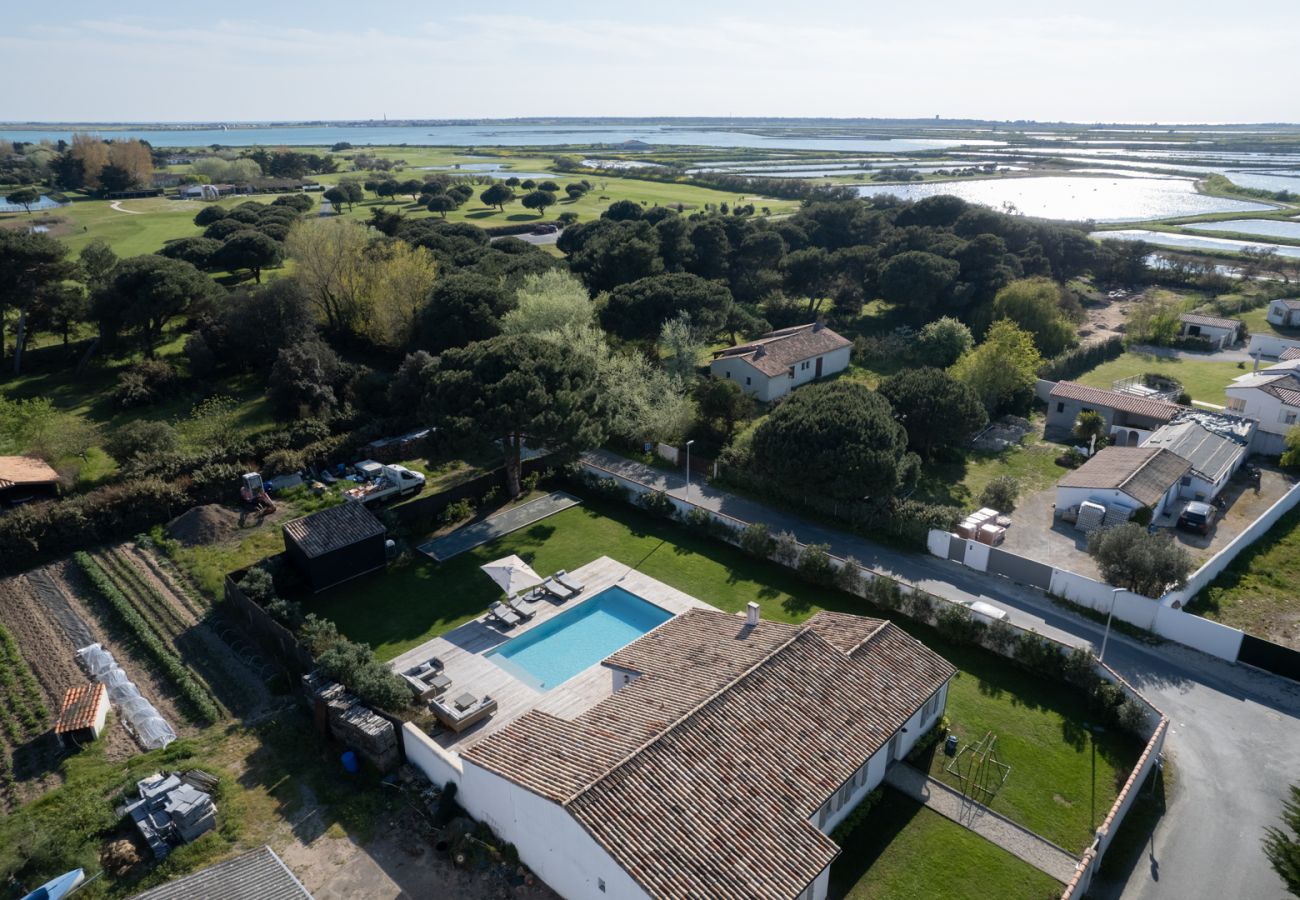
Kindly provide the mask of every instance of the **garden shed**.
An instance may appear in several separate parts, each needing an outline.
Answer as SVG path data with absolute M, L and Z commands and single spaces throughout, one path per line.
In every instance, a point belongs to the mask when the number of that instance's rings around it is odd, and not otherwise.
M 358 576 L 382 569 L 386 563 L 386 530 L 382 523 L 359 502 L 349 501 L 288 522 L 283 527 L 287 555 L 315 593 Z

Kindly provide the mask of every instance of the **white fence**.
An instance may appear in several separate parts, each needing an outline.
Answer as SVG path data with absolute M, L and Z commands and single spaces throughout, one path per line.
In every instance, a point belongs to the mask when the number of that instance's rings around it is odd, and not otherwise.
M 1116 591 L 1111 585 L 1065 570 L 1053 567 L 1048 592 L 1098 612 L 1109 613 L 1113 598 L 1115 618 L 1174 641 L 1232 662 L 1237 660 L 1243 637 L 1243 631 L 1184 612 L 1170 594 L 1158 601 L 1126 590 Z M 966 545 L 963 564 L 978 571 L 987 571 L 989 549 L 975 541 L 963 541 Z M 927 538 L 927 545 L 933 555 L 948 559 L 951 542 L 962 538 L 932 529 Z
M 408 762 L 420 769 L 432 784 L 440 787 L 451 781 L 459 786 L 463 770 L 463 766 L 458 756 L 445 750 L 411 722 L 405 722 L 402 727 L 401 734 L 404 751 Z

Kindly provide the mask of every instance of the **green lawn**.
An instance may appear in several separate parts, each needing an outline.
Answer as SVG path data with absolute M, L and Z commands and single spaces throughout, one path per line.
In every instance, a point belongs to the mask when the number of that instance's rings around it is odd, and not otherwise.
M 1019 480 L 1022 496 L 1045 488 L 1055 483 L 1066 472 L 1054 462 L 1062 450 L 1061 446 L 1041 439 L 1041 423 L 1035 421 L 1035 430 L 1028 434 L 1021 446 L 998 452 L 971 451 L 965 458 L 957 461 L 937 460 L 923 465 L 917 488 L 916 498 L 929 502 L 956 505 L 968 508 L 978 507 L 980 494 L 993 478 L 1002 475 L 1009 475 Z
M 1276 326 L 1267 320 L 1267 305 L 1241 314 L 1239 318 L 1244 321 L 1250 333 L 1270 334 L 1293 340 L 1300 340 L 1300 328 L 1286 328 Z
M 1269 531 L 1238 555 L 1218 577 L 1194 597 L 1187 607 L 1188 611 L 1276 642 L 1300 649 L 1300 606 L 1296 601 L 1296 586 L 1300 581 L 1300 509 L 1296 509 L 1281 518 Z
M 830 897 L 852 900 L 975 900 L 1045 900 L 1059 896 L 1063 886 L 1055 880 L 974 833 L 928 809 L 900 793 L 887 789 L 879 804 L 850 835 L 838 860 L 832 865 Z
M 604 554 L 723 610 L 740 611 L 750 599 L 759 602 L 764 618 L 799 623 L 820 608 L 880 615 L 858 598 L 808 584 L 784 568 L 754 559 L 734 548 L 622 505 L 584 503 L 441 564 L 424 558 L 304 600 L 305 609 L 332 618 L 349 637 L 370 643 L 382 659 L 389 659 L 482 613 L 499 592 L 477 567 L 504 554 L 517 553 L 538 571 L 573 570 Z M 1026 674 L 1002 658 L 979 649 L 951 646 L 932 630 L 901 619 L 899 623 L 949 659 L 960 671 L 950 690 L 948 713 L 961 736 L 992 730 L 1003 736 L 1004 761 L 1013 766 L 1013 775 L 994 807 L 1037 828 L 1047 837 L 1071 849 L 1081 849 L 1105 815 L 1140 750 L 1137 741 L 1117 733 L 1097 736 L 1096 750 L 1083 724 L 1089 719 L 1086 699 L 1072 690 Z
M 1128 376 L 1154 372 L 1167 375 L 1180 381 L 1192 399 L 1223 406 L 1227 403 L 1225 387 L 1234 378 L 1245 373 L 1236 363 L 1197 359 L 1193 360 L 1158 357 L 1153 354 L 1130 350 L 1115 359 L 1107 362 L 1073 380 L 1086 385 L 1109 389 L 1114 382 Z

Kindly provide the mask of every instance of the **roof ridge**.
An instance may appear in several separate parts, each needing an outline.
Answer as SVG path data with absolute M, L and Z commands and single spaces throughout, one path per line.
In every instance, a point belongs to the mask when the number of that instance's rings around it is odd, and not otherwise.
M 893 624 L 887 619 L 881 619 L 879 625 L 875 628 L 857 644 L 848 651 L 846 655 L 851 657 L 860 650 L 881 634 L 889 624 Z
M 608 767 L 604 773 L 564 800 L 561 805 L 565 806 L 577 800 L 661 739 L 665 735 L 669 734 L 711 702 L 724 694 L 746 677 L 767 663 L 805 633 L 816 634 L 808 625 L 804 624 L 797 627 L 792 635 L 774 647 L 763 657 L 712 692 L 676 718 L 666 727 L 661 729 L 624 756 L 616 763 Z

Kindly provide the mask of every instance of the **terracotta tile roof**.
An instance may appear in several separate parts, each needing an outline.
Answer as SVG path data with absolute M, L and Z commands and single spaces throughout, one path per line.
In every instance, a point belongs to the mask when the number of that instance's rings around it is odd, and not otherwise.
M 21 456 L 0 456 L 0 490 L 25 484 L 46 484 L 58 482 L 57 472 L 39 458 Z
M 1300 347 L 1286 347 L 1278 357 L 1280 361 L 1300 360 Z
M 821 612 L 802 626 L 763 621 L 751 629 L 738 617 L 712 610 L 691 610 L 613 655 L 607 662 L 642 673 L 628 685 L 569 723 L 534 711 L 466 751 L 464 757 L 563 805 L 652 897 L 791 898 L 801 893 L 840 851 L 809 819 L 955 673 L 952 665 L 889 622 Z
M 1280 376 L 1258 386 L 1260 390 L 1276 398 L 1286 405 L 1295 407 L 1300 406 L 1300 376 L 1292 372 Z
M 1242 325 L 1240 321 L 1227 318 L 1189 313 L 1180 315 L 1180 321 L 1184 323 L 1231 330 L 1236 329 Z
M 1192 468 L 1190 463 L 1171 451 L 1161 448 L 1148 448 L 1107 447 L 1058 482 L 1058 487 L 1072 487 L 1121 490 L 1146 507 L 1153 505 Z
M 1288 309 L 1296 310 L 1300 309 L 1300 298 L 1294 298 L 1292 299 L 1279 299 L 1272 302 L 1284 304 Z
M 753 341 L 716 352 L 715 358 L 742 358 L 765 374 L 771 376 L 783 375 L 795 364 L 851 345 L 850 341 L 819 323 L 811 323 L 770 332 Z
M 1184 408 L 1166 401 L 1144 398 L 1121 392 L 1090 387 L 1070 381 L 1060 381 L 1052 388 L 1049 397 L 1071 399 L 1095 406 L 1099 406 L 1165 421 L 1171 419 Z
M 100 705 L 107 702 L 106 686 L 102 684 L 96 683 L 69 688 L 66 692 L 54 730 L 56 734 L 84 729 L 94 724 Z
M 312 896 L 269 846 L 264 846 L 136 895 L 132 900 L 312 900 Z
M 292 539 L 310 559 L 351 545 L 361 540 L 386 533 L 384 525 L 358 501 L 346 501 L 337 505 L 285 523 L 283 527 L 286 540 Z

